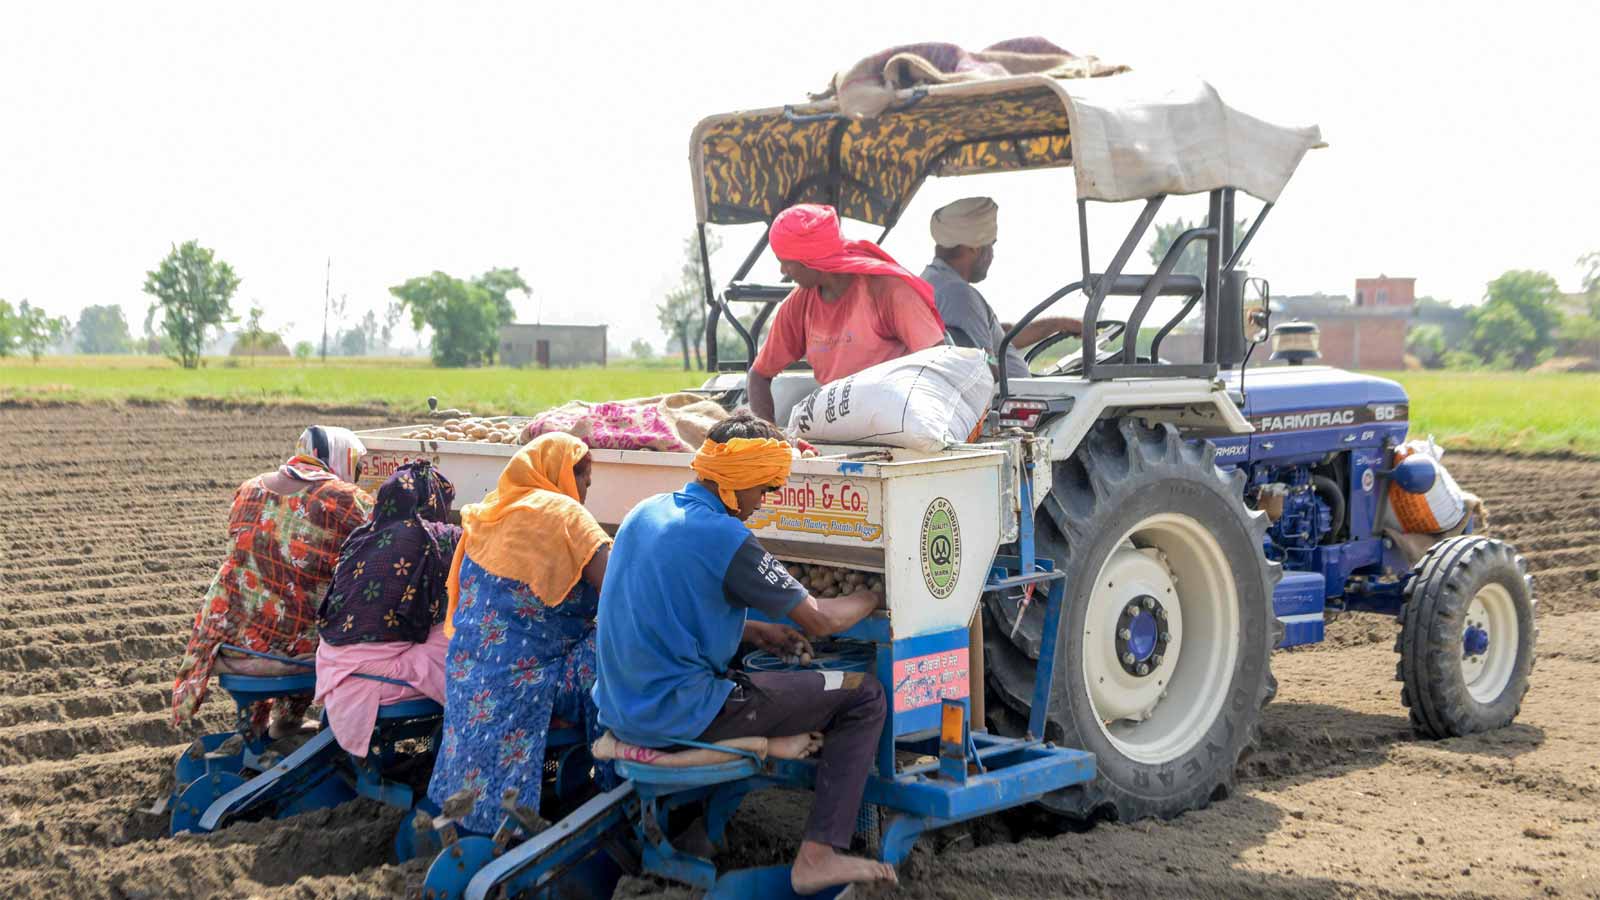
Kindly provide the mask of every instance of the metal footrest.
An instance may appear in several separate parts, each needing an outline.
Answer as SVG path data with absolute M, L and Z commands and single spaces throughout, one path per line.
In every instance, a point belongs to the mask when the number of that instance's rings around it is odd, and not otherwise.
M 292 753 L 263 772 L 220 797 L 200 816 L 196 829 L 202 832 L 213 832 L 227 820 L 267 806 L 303 800 L 308 793 L 318 790 L 331 778 L 338 782 L 336 790 L 346 799 L 353 798 L 354 792 L 338 778 L 333 765 L 334 756 L 343 752 L 336 743 L 331 729 L 325 727 Z M 304 810 L 341 802 L 332 796 L 325 796 L 315 803 L 300 803 Z

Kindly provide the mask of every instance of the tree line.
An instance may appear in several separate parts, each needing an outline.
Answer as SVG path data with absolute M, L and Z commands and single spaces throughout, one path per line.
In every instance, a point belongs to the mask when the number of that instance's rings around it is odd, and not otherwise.
M 71 333 L 78 352 L 94 354 L 130 353 L 137 349 L 166 355 L 185 368 L 198 368 L 208 343 L 242 321 L 232 306 L 242 278 L 212 250 L 191 239 L 173 248 L 145 277 L 142 290 L 153 299 L 146 317 L 143 347 L 133 337 L 120 305 L 90 305 L 81 312 L 75 329 L 66 317 L 53 317 L 26 301 L 15 307 L 0 299 L 0 357 L 25 351 L 36 360 Z M 371 309 L 348 328 L 341 327 L 333 339 L 332 353 L 357 357 L 389 345 L 400 319 L 408 312 L 415 330 L 431 329 L 431 357 L 437 366 L 493 365 L 499 349 L 499 328 L 515 319 L 510 293 L 531 290 L 516 268 L 495 268 L 467 279 L 436 271 L 389 288 L 392 299 L 382 319 Z M 252 304 L 235 336 L 234 355 L 289 355 L 281 334 L 262 325 L 263 309 Z M 333 321 L 342 324 L 348 305 L 344 296 L 328 301 Z M 319 352 L 310 341 L 299 341 L 293 349 L 293 356 L 305 361 Z
M 1422 324 L 1409 330 L 1405 349 L 1428 368 L 1515 370 L 1534 367 L 1560 354 L 1600 358 L 1600 252 L 1590 252 L 1577 260 L 1583 272 L 1581 291 L 1575 298 L 1562 293 L 1555 278 L 1547 272 L 1531 270 L 1509 270 L 1487 284 L 1483 303 L 1464 311 L 1468 328 L 1464 343 L 1453 348 L 1444 329 L 1436 324 Z
M 1535 366 L 1561 351 L 1600 358 L 1600 250 L 1579 257 L 1583 286 L 1575 304 L 1548 272 L 1511 269 L 1488 284 L 1482 304 L 1465 309 L 1466 338 L 1454 347 L 1441 326 L 1423 323 L 1409 330 L 1406 350 L 1428 367 L 1517 369 Z M 514 320 L 513 292 L 531 293 L 517 268 L 495 268 L 465 279 L 438 270 L 389 288 L 392 299 L 381 321 L 373 309 L 335 335 L 333 353 L 364 355 L 389 344 L 399 320 L 408 312 L 414 330 L 430 329 L 431 360 L 444 367 L 493 365 L 497 360 L 500 328 Z M 175 246 L 145 278 L 142 290 L 153 298 L 145 323 L 144 350 L 169 356 L 185 368 L 196 368 L 209 341 L 239 319 L 231 305 L 241 282 L 231 265 L 194 239 Z M 26 301 L 15 306 L 0 298 L 0 357 L 26 353 L 36 361 L 70 334 L 79 352 L 100 354 L 132 352 L 138 345 L 119 305 L 92 305 L 81 311 L 77 326 Z M 684 240 L 679 280 L 657 307 L 658 322 L 670 343 L 680 351 L 684 369 L 704 369 L 705 292 L 697 234 Z M 280 334 L 261 325 L 263 310 L 252 305 L 234 342 L 237 355 L 288 355 Z M 1160 261 L 1176 236 L 1194 224 L 1180 220 L 1158 227 L 1148 252 L 1153 263 Z M 719 329 L 718 357 L 742 361 L 747 350 L 732 327 Z M 1191 244 L 1175 271 L 1192 274 L 1203 270 L 1203 248 Z M 654 357 L 648 341 L 634 340 L 627 354 L 642 362 Z M 303 360 L 317 354 L 317 346 L 301 340 L 292 353 Z M 346 298 L 330 302 L 336 322 L 344 321 Z M 1417 309 L 1450 306 L 1421 297 Z M 1236 242 L 1249 225 L 1243 220 L 1234 224 Z M 748 329 L 755 316 L 752 310 L 740 317 Z M 710 235 L 710 254 L 721 245 Z

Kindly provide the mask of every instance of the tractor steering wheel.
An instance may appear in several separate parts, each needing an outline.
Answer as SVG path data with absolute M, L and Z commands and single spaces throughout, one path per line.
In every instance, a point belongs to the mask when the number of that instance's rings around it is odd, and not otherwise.
M 1126 332 L 1127 326 L 1124 320 L 1100 319 L 1096 321 L 1095 358 L 1098 363 L 1107 360 L 1120 351 L 1120 347 L 1107 350 L 1107 346 L 1115 342 Z M 1062 360 L 1053 368 L 1040 374 L 1044 376 L 1052 376 L 1082 374 L 1083 358 L 1082 353 L 1076 353 Z M 1063 332 L 1059 332 L 1036 345 L 1028 351 L 1026 358 L 1030 363 L 1043 348 L 1053 344 L 1066 337 L 1073 336 Z
M 1030 367 L 1034 360 L 1051 347 L 1064 340 L 1074 337 L 1082 337 L 1080 335 L 1065 331 L 1058 331 L 1028 348 L 1024 355 L 1025 361 Z

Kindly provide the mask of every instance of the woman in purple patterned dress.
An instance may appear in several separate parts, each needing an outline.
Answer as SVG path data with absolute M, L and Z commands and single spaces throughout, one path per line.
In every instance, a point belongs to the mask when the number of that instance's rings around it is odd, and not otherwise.
M 342 547 L 332 584 L 320 607 L 315 702 L 322 704 L 341 747 L 360 758 L 366 755 L 380 706 L 425 696 L 443 704 L 447 639 L 443 629 L 448 573 L 462 529 L 447 522 L 455 494 L 454 485 L 425 459 L 400 466 L 379 488 L 372 519 L 349 535 Z M 358 677 L 367 674 L 404 682 L 408 687 Z

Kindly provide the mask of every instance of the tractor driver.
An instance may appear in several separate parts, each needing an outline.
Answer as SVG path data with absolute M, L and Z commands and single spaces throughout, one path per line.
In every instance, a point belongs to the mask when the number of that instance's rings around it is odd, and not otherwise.
M 997 239 L 997 203 L 987 196 L 961 199 L 936 210 L 931 219 L 931 233 L 936 244 L 935 257 L 922 273 L 922 278 L 934 287 L 937 309 L 954 344 L 985 350 L 998 376 L 1000 344 L 1012 323 L 1002 323 L 974 284 L 985 280 L 994 257 L 994 245 Z M 1059 332 L 1081 335 L 1081 322 L 1073 317 L 1039 317 L 1022 329 L 1006 350 L 1004 363 L 1008 378 L 1026 378 L 1031 375 L 1020 348 L 1030 346 Z
M 819 385 L 838 380 L 868 368 L 945 342 L 944 329 L 935 305 L 933 287 L 896 263 L 886 252 L 870 241 L 843 239 L 835 209 L 827 206 L 801 203 L 778 214 L 769 231 L 769 240 L 784 275 L 796 285 L 778 308 L 769 333 L 747 375 L 751 411 L 769 421 L 775 417 L 772 380 L 789 365 L 803 358 L 809 362 Z
M 698 477 L 679 491 L 646 498 L 625 517 L 615 538 L 597 619 L 595 699 L 607 743 L 615 739 L 642 749 L 668 747 L 685 740 L 712 742 L 741 737 L 769 737 L 772 756 L 798 756 L 815 747 L 814 731 L 822 734 L 813 805 L 791 873 L 792 888 L 802 895 L 849 882 L 896 881 L 892 866 L 838 853 L 849 845 L 886 713 L 885 693 L 879 681 L 861 673 L 809 671 L 740 672 L 730 670 L 741 640 L 784 655 L 810 650 L 803 636 L 788 626 L 747 620 L 747 609 L 757 609 L 772 619 L 788 618 L 814 636 L 846 631 L 879 606 L 881 598 L 869 589 L 833 599 L 814 599 L 742 524 L 761 507 L 765 493 L 787 481 L 793 452 L 776 427 L 745 412 L 715 425 L 691 465 Z

